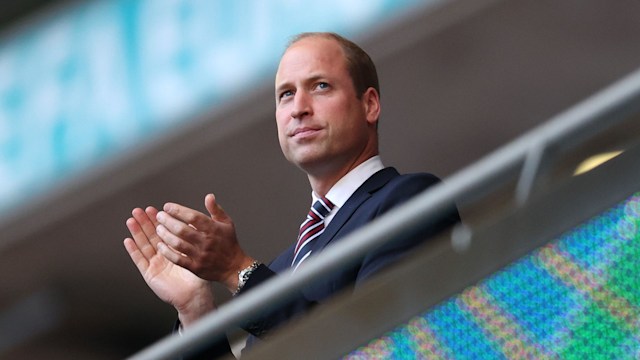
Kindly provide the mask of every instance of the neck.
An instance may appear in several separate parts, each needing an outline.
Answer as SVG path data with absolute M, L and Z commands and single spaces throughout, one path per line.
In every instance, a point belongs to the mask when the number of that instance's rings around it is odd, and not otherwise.
M 374 156 L 378 155 L 378 152 L 366 155 L 344 164 L 340 167 L 336 168 L 329 168 L 328 165 L 326 169 L 316 169 L 316 171 L 311 172 L 307 172 L 310 185 L 315 194 L 319 196 L 325 196 L 334 185 L 347 174 L 352 170 L 367 160 Z
M 330 177 L 316 177 L 309 174 L 308 176 L 311 187 L 315 194 L 321 197 L 326 195 L 329 191 L 342 177 L 348 173 L 348 172 L 337 174 L 333 174 L 336 176 Z

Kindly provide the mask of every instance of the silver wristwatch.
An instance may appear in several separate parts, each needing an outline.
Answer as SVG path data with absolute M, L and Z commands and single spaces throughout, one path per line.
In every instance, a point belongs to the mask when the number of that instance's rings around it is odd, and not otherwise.
M 260 264 L 258 261 L 254 261 L 252 264 L 245 268 L 239 271 L 238 272 L 238 285 L 236 290 L 233 294 L 233 296 L 237 295 L 244 286 L 250 277 L 253 272 L 257 269 Z

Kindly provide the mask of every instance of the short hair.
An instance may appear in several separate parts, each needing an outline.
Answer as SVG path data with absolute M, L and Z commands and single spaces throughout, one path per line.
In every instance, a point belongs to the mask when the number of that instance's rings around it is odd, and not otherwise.
M 375 65 L 370 57 L 363 49 L 353 42 L 333 32 L 306 32 L 294 36 L 288 44 L 287 49 L 304 38 L 318 37 L 335 40 L 340 46 L 344 53 L 348 71 L 351 77 L 358 98 L 360 98 L 369 87 L 373 87 L 380 95 L 379 81 Z

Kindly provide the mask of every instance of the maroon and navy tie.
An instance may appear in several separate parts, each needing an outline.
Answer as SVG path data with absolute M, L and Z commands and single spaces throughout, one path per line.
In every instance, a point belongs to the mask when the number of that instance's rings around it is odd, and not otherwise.
M 301 225 L 297 241 L 291 266 L 296 270 L 299 265 L 311 254 L 311 245 L 312 241 L 321 235 L 324 230 L 324 219 L 334 206 L 327 198 L 323 197 L 315 202 L 311 208 L 305 220 Z

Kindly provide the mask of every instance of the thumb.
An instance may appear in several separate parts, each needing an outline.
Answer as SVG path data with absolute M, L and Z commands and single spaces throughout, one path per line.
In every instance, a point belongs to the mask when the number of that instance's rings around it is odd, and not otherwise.
M 205 206 L 212 218 L 212 219 L 222 221 L 227 219 L 228 217 L 222 208 L 217 202 L 214 194 L 209 194 L 205 196 Z

